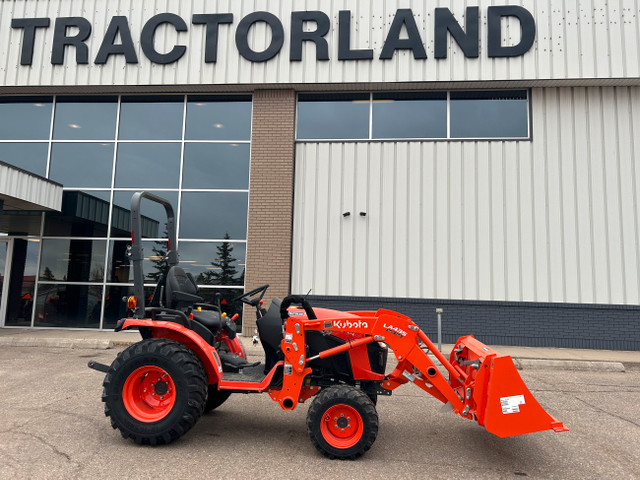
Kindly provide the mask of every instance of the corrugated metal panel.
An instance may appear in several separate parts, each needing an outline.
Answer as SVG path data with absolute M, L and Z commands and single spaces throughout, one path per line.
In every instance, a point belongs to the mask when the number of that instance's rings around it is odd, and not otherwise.
M 292 291 L 305 294 L 311 287 L 316 295 L 354 295 L 520 301 L 632 304 L 640 303 L 640 220 L 638 206 L 640 186 L 640 88 L 589 88 L 533 89 L 531 97 L 533 141 L 447 142 L 303 143 L 297 144 Z
M 640 75 L 640 59 L 637 46 L 640 42 L 640 10 L 637 0 L 573 0 L 505 1 L 479 0 L 473 4 L 480 6 L 480 58 L 467 59 L 455 44 L 450 45 L 448 59 L 434 60 L 434 7 L 449 7 L 462 25 L 467 3 L 460 0 L 434 3 L 421 0 L 346 0 L 294 2 L 290 0 L 263 2 L 222 0 L 218 2 L 165 0 L 122 0 L 118 2 L 57 0 L 15 0 L 0 3 L 0 80 L 0 87 L 6 86 L 177 85 L 363 83 L 372 82 L 445 82 L 511 80 L 614 79 L 637 80 Z M 533 13 L 537 27 L 537 39 L 531 50 L 522 57 L 489 59 L 487 55 L 487 7 L 493 4 L 514 4 L 523 6 Z M 285 34 L 284 46 L 276 57 L 264 63 L 251 63 L 239 55 L 235 43 L 235 32 L 240 19 L 257 10 L 266 10 L 276 15 L 283 23 Z M 305 42 L 302 62 L 289 62 L 291 11 L 321 10 L 331 18 L 331 29 L 328 35 L 330 61 L 315 61 L 315 45 Z M 50 60 L 55 17 L 80 16 L 92 22 L 92 35 L 88 41 L 90 64 L 77 66 L 71 57 L 75 49 L 68 48 L 66 65 L 52 67 Z M 409 51 L 398 51 L 391 60 L 382 61 L 378 58 L 397 8 L 411 8 L 428 55 L 427 60 L 415 60 Z M 188 31 L 177 34 L 173 28 L 159 27 L 156 38 L 157 49 L 167 53 L 175 44 L 187 45 L 187 54 L 177 62 L 169 65 L 156 65 L 146 59 L 139 45 L 140 33 L 147 20 L 154 14 L 168 12 L 180 15 L 188 25 Z M 115 14 L 128 17 L 139 64 L 126 64 L 123 58 L 111 58 L 106 66 L 92 64 L 111 19 Z M 220 26 L 217 64 L 204 64 L 204 26 L 190 24 L 193 13 L 227 13 L 233 13 L 234 24 Z M 52 19 L 49 29 L 37 33 L 32 67 L 19 66 L 22 30 L 10 28 L 12 18 L 47 17 Z M 352 48 L 373 48 L 373 61 L 337 61 L 339 10 L 350 10 L 352 14 Z M 249 42 L 256 51 L 264 50 L 272 37 L 264 23 L 258 23 L 250 33 Z M 520 35 L 519 26 L 512 20 L 505 22 L 504 41 L 517 42 Z
M 62 185 L 56 183 L 5 164 L 0 164 L 0 198 L 4 200 L 4 209 L 29 210 L 60 210 L 62 201 Z

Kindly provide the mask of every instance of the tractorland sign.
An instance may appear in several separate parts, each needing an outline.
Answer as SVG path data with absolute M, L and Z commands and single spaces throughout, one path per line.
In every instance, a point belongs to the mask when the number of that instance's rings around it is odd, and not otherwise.
M 53 22 L 47 17 L 12 19 L 11 28 L 22 31 L 20 65 L 27 66 L 32 64 L 35 44 L 39 35 L 52 35 L 51 65 L 65 64 L 65 55 L 70 56 L 74 51 L 76 64 L 88 64 L 90 60 L 88 41 L 93 35 L 91 22 L 83 17 L 59 17 Z M 487 11 L 486 54 L 490 57 L 518 57 L 529 51 L 535 40 L 535 20 L 528 10 L 520 6 L 489 6 Z M 281 20 L 271 12 L 259 11 L 245 15 L 235 26 L 235 46 L 242 57 L 252 62 L 265 62 L 279 55 L 283 47 L 286 34 Z M 434 55 L 436 59 L 446 59 L 450 35 L 468 59 L 479 57 L 480 31 L 480 13 L 478 7 L 467 7 L 463 28 L 448 8 L 435 8 L 433 29 Z M 330 17 L 322 11 L 293 11 L 291 15 L 289 38 L 289 61 L 301 61 L 303 46 L 306 41 L 315 44 L 315 55 L 317 62 L 330 60 L 328 35 L 332 27 Z M 410 50 L 417 61 L 427 58 L 423 37 L 411 9 L 397 9 L 380 52 L 375 52 L 380 60 L 390 60 L 396 51 Z M 162 53 L 156 49 L 154 39 L 159 28 L 172 28 L 177 32 L 187 32 L 189 27 L 184 18 L 172 13 L 160 13 L 147 20 L 139 35 L 140 49 L 150 61 L 157 64 L 170 64 L 176 62 L 185 55 L 188 46 L 177 43 L 168 51 Z M 129 65 L 139 63 L 135 41 L 126 16 L 112 16 L 92 63 L 100 65 L 106 64 L 111 57 L 122 56 Z M 211 14 L 194 14 L 191 19 L 192 28 L 204 28 L 205 34 L 204 63 L 215 63 L 218 59 L 218 36 L 229 34 L 229 27 L 233 27 L 236 20 L 231 12 Z M 341 61 L 374 59 L 374 49 L 352 46 L 352 14 L 348 9 L 338 12 L 337 28 L 338 32 L 337 59 Z M 262 51 L 253 50 L 249 43 L 249 32 L 257 23 L 265 23 L 271 34 L 269 43 Z M 509 17 L 520 23 L 520 38 L 515 44 L 503 45 L 502 19 Z M 53 23 L 53 33 L 49 30 Z

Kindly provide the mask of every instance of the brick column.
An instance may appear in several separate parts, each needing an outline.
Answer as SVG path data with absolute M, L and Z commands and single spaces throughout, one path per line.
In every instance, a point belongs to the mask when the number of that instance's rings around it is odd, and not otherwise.
M 264 284 L 271 284 L 264 301 L 268 305 L 273 296 L 284 298 L 290 291 L 291 254 L 293 203 L 295 114 L 295 90 L 255 90 L 253 98 L 249 207 L 246 268 L 245 279 L 246 291 Z M 253 336 L 255 328 L 255 313 L 253 309 L 245 308 L 243 318 L 243 335 Z

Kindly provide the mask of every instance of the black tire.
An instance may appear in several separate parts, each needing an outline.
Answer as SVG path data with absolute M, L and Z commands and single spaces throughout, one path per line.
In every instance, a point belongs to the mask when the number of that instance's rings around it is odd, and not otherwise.
M 375 407 L 367 395 L 357 388 L 345 385 L 335 385 L 321 390 L 315 398 L 308 411 L 307 420 L 307 427 L 310 438 L 314 446 L 325 456 L 332 459 L 356 459 L 365 453 L 373 444 L 376 438 L 378 430 L 378 417 Z
M 179 438 L 192 428 L 203 413 L 207 396 L 207 383 L 205 371 L 202 364 L 194 352 L 179 342 L 165 339 L 146 339 L 129 347 L 118 355 L 111 365 L 103 383 L 103 394 L 102 399 L 105 404 L 105 416 L 110 417 L 112 428 L 120 430 L 122 437 L 133 439 L 136 443 L 152 445 L 167 444 Z
M 206 404 L 204 410 L 205 414 L 215 409 L 220 406 L 228 399 L 231 394 L 231 392 L 223 390 L 218 390 L 216 385 L 210 385 L 208 388 L 208 395 Z

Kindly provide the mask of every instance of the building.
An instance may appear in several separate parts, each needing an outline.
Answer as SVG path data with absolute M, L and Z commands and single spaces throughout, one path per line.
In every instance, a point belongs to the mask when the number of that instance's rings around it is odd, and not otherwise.
M 315 304 L 355 309 L 395 308 L 414 317 L 429 333 L 435 330 L 435 307 L 444 307 L 444 341 L 471 332 L 487 343 L 623 349 L 640 349 L 640 237 L 638 199 L 640 192 L 640 14 L 637 1 L 443 2 L 393 1 L 275 2 L 164 2 L 123 0 L 119 3 L 19 0 L 0 5 L 0 161 L 64 185 L 61 212 L 4 213 L 0 230 L 0 274 L 5 267 L 2 295 L 2 326 L 111 328 L 124 311 L 120 298 L 131 291 L 131 274 L 126 256 L 130 194 L 150 189 L 170 200 L 178 213 L 180 262 L 194 274 L 206 299 L 221 291 L 227 299 L 246 288 L 270 282 L 272 295 L 308 294 Z M 147 278 L 151 290 L 163 268 L 163 212 L 148 204 L 145 211 Z M 26 245 L 24 262 L 11 258 L 17 244 Z M 243 331 L 253 333 L 253 318 L 245 314 Z M 20 297 L 19 308 L 7 308 L 8 300 Z

